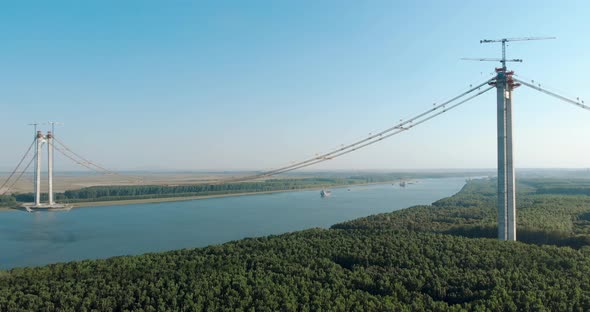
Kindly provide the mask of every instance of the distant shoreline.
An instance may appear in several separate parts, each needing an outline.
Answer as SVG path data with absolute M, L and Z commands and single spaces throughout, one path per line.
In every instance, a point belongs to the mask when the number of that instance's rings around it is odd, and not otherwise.
M 269 194 L 291 192 L 319 190 L 324 189 L 321 187 L 309 187 L 307 188 L 281 190 L 232 193 L 212 195 L 202 195 L 179 197 L 149 198 L 145 199 L 128 199 L 124 200 L 102 201 L 88 202 L 72 203 L 72 209 L 106 206 L 154 203 L 188 201 L 206 199 L 255 195 Z M 376 182 L 353 184 L 343 184 L 330 186 L 329 188 L 338 188 L 385 184 L 394 184 L 404 181 L 409 182 L 421 180 L 419 179 L 396 179 L 398 180 Z M 5 211 L 19 210 L 16 207 L 0 207 L 0 212 Z

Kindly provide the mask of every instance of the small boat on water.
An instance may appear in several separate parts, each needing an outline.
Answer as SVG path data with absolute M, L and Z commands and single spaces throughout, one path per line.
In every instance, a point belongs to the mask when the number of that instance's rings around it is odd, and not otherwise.
M 323 189 L 320 193 L 320 194 L 322 198 L 331 196 L 331 192 L 332 191 Z
M 402 187 L 406 187 L 406 183 L 407 182 L 403 181 L 399 183 L 399 186 Z

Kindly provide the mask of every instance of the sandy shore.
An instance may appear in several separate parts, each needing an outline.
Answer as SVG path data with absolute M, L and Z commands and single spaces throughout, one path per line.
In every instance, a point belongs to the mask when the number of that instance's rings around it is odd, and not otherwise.
M 95 207 L 102 206 L 125 205 L 168 202 L 185 201 L 216 198 L 231 197 L 254 195 L 267 194 L 302 191 L 321 190 L 321 187 L 311 187 L 309 188 L 305 188 L 289 190 L 279 190 L 269 191 L 251 192 L 233 193 L 213 195 L 190 196 L 180 197 L 151 198 L 145 199 L 115 200 L 117 201 L 103 201 L 89 202 L 73 203 L 73 208 Z M 398 183 L 402 180 L 398 180 L 394 181 L 378 182 L 368 183 L 354 184 L 334 185 L 329 188 L 342 188 L 347 187 L 385 184 Z M 0 207 L 0 211 L 6 211 L 15 210 L 15 208 L 7 207 Z

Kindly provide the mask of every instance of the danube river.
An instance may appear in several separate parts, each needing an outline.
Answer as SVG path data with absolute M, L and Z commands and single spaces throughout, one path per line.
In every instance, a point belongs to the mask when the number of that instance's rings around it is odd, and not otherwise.
M 0 212 L 0 269 L 28 266 L 34 266 L 74 260 L 104 258 L 121 255 L 131 255 L 185 248 L 201 247 L 243 238 L 277 234 L 317 227 L 326 228 L 336 223 L 374 214 L 397 210 L 420 204 L 428 204 L 458 192 L 465 183 L 465 178 L 422 179 L 404 188 L 397 185 L 387 184 L 359 186 L 332 189 L 332 196 L 321 199 L 319 191 L 300 191 L 173 202 L 79 208 L 64 212 L 41 212 L 29 213 L 17 210 Z

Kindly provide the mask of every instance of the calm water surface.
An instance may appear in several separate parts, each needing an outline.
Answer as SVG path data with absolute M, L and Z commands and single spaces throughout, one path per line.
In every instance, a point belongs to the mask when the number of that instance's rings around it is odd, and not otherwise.
M 458 192 L 465 183 L 465 178 L 445 178 L 441 179 L 425 179 L 404 188 L 389 184 L 332 189 L 332 197 L 321 199 L 318 191 L 305 191 L 161 203 L 109 206 L 75 209 L 68 212 L 44 212 L 28 213 L 20 211 L 0 212 L 0 269 L 27 266 L 33 266 L 66 261 L 109 257 L 205 246 L 243 238 L 283 233 L 315 227 L 327 227 L 340 222 L 379 213 L 392 211 L 420 204 L 428 204 Z

